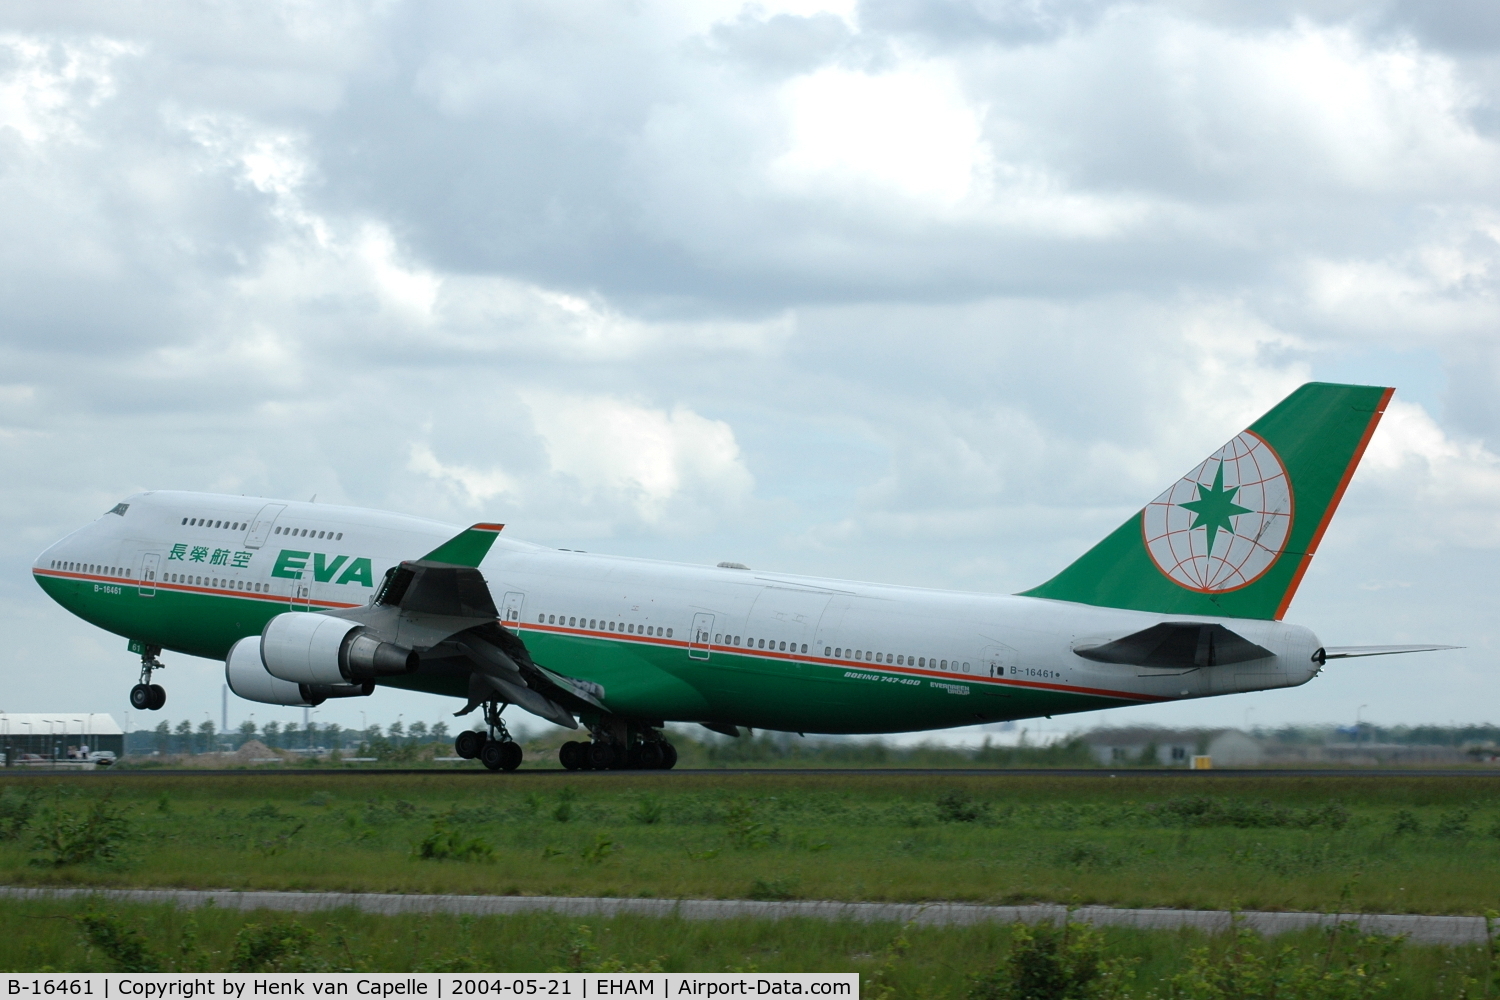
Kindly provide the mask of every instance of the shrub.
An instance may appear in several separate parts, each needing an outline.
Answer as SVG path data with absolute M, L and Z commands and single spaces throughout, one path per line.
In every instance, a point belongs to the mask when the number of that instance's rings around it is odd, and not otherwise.
M 653 796 L 646 796 L 639 800 L 633 812 L 632 816 L 635 821 L 644 825 L 653 825 L 659 822 L 663 816 L 663 808 L 660 800 Z
M 141 973 L 162 971 L 162 962 L 149 948 L 145 937 L 140 931 L 127 925 L 117 916 L 99 913 L 86 913 L 76 918 L 89 945 L 103 953 L 117 972 Z
M 775 840 L 779 839 L 780 831 L 760 821 L 756 816 L 753 805 L 745 802 L 734 802 L 725 813 L 726 831 L 729 842 L 736 848 L 751 849 L 763 847 Z
M 1410 834 L 1420 834 L 1422 830 L 1421 822 L 1415 813 L 1408 809 L 1401 809 L 1394 815 L 1392 825 L 1393 833 L 1397 835 Z
M 18 836 L 30 822 L 36 811 L 37 791 L 33 788 L 23 793 L 14 788 L 7 788 L 0 795 L 0 840 L 12 839 Z
M 494 858 L 494 847 L 479 838 L 469 836 L 462 831 L 452 827 L 445 818 L 441 817 L 434 821 L 433 829 L 414 849 L 413 853 L 418 858 L 426 860 L 451 860 L 481 862 L 492 862 Z
M 80 813 L 65 812 L 55 803 L 44 815 L 34 841 L 32 865 L 45 867 L 60 867 L 66 865 L 120 860 L 132 832 L 124 810 L 115 805 L 107 795 L 89 803 Z
M 245 925 L 235 936 L 228 967 L 229 972 L 291 972 L 314 971 L 317 964 L 309 953 L 314 940 L 313 932 L 294 920 L 279 920 L 263 926 L 255 923 Z
M 1434 827 L 1434 834 L 1438 836 L 1451 837 L 1461 837 L 1467 835 L 1471 816 L 1468 810 L 1463 808 L 1459 808 L 1441 815 Z
M 585 863 L 594 864 L 599 864 L 618 851 L 620 846 L 607 835 L 601 833 L 596 836 L 595 843 L 591 846 L 583 849 L 580 856 Z
M 1369 1000 L 1388 995 L 1391 957 L 1400 946 L 1401 938 L 1362 934 L 1354 923 L 1342 923 L 1328 931 L 1325 950 L 1303 963 L 1290 945 L 1273 951 L 1250 930 L 1238 926 L 1229 947 L 1218 955 L 1206 948 L 1196 950 L 1189 955 L 1189 969 L 1170 980 L 1170 996 L 1184 1000 L 1270 1000 L 1285 997 L 1301 1000 Z
M 985 805 L 977 802 L 966 792 L 954 788 L 938 798 L 936 808 L 939 819 L 944 822 L 978 822 L 985 814 Z
M 1129 963 L 1123 959 L 1106 959 L 1102 936 L 1090 927 L 1067 920 L 1060 929 L 1049 922 L 1029 927 L 1023 924 L 1014 925 L 1010 950 L 996 969 L 973 980 L 967 995 L 968 1000 L 1103 1000 L 1129 995 L 1125 991 L 1134 975 Z

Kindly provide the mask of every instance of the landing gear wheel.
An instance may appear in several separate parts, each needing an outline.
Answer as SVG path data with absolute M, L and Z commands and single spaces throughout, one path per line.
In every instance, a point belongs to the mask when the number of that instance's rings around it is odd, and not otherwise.
M 485 742 L 478 755 L 480 761 L 488 769 L 494 771 L 500 770 L 504 766 L 506 754 L 502 747 L 507 745 L 497 741 L 490 740 Z
M 661 769 L 672 769 L 678 761 L 678 754 L 675 747 L 671 743 L 663 741 L 660 745 L 663 747 L 665 758 Z
M 155 684 L 148 685 L 150 697 L 150 701 L 148 706 L 149 710 L 156 711 L 163 708 L 167 699 L 166 692 L 162 686 Z
M 601 742 L 593 742 L 587 745 L 589 766 L 593 769 L 600 770 L 615 769 L 621 767 L 624 762 L 621 758 L 622 754 L 613 744 Z
M 485 734 L 472 730 L 465 730 L 459 734 L 455 740 L 455 754 L 464 759 L 474 759 L 479 756 L 485 741 Z
M 149 684 L 139 683 L 131 689 L 129 698 L 131 706 L 140 712 L 151 709 L 152 696 Z
M 660 742 L 645 742 L 640 746 L 637 758 L 639 767 L 643 769 L 659 769 L 664 766 L 666 755 Z
M 502 759 L 501 768 L 508 772 L 516 770 L 522 762 L 524 755 L 522 748 L 518 743 L 511 741 L 500 743 Z
M 586 745 L 575 741 L 567 741 L 559 748 L 559 761 L 566 770 L 580 770 L 587 767 Z

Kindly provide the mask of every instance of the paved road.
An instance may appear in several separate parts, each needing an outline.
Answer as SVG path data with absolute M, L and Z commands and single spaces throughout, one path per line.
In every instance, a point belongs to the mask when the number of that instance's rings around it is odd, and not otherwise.
M 477 766 L 460 768 L 360 769 L 356 768 L 164 769 L 72 771 L 22 768 L 0 769 L 0 776 L 58 777 L 63 776 L 96 779 L 114 777 L 299 776 L 313 779 L 383 775 L 470 775 L 496 781 L 548 780 L 548 776 L 600 780 L 637 776 L 809 775 L 939 777 L 1164 778 L 1190 781 L 1223 778 L 1390 778 L 1395 777 L 1500 778 L 1500 767 L 1432 769 L 1377 768 L 1313 769 L 1217 769 L 1196 771 L 1184 769 L 1013 769 L 985 768 L 784 768 L 678 769 L 670 771 L 639 771 L 577 772 L 558 769 L 525 769 L 507 773 L 492 773 Z
M 137 903 L 171 903 L 190 908 L 212 904 L 221 908 L 303 912 L 346 907 L 377 914 L 437 913 L 479 915 L 509 915 L 545 912 L 583 918 L 626 914 L 691 920 L 807 918 L 934 925 L 1060 921 L 1068 911 L 1057 905 L 1002 906 L 944 903 L 902 904 L 819 901 L 682 900 L 569 897 L 258 892 L 174 890 L 112 890 L 0 887 L 0 899 L 91 899 Z M 1367 932 L 1405 936 L 1414 943 L 1470 946 L 1486 941 L 1486 923 L 1481 917 L 1383 914 L 1337 915 L 1297 912 L 1246 911 L 1240 914 L 1246 926 L 1268 936 L 1350 920 Z M 1096 925 L 1156 929 L 1196 928 L 1208 932 L 1223 932 L 1232 925 L 1229 911 L 1084 907 L 1074 911 L 1074 919 Z

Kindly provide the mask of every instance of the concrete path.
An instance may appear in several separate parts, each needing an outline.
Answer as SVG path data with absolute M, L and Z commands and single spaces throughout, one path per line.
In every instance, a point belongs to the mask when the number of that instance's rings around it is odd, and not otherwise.
M 510 915 L 545 912 L 583 918 L 626 914 L 691 920 L 808 918 L 943 926 L 995 922 L 1062 921 L 1067 909 L 1057 905 L 996 906 L 950 903 L 907 904 L 822 901 L 779 901 L 342 893 L 201 890 L 128 890 L 0 887 L 0 898 L 50 900 L 89 898 L 124 903 L 172 903 L 189 909 L 211 904 L 220 908 L 303 912 L 346 907 L 377 914 L 441 913 L 479 915 Z M 1389 914 L 1332 915 L 1302 912 L 1245 911 L 1240 914 L 1245 926 L 1268 936 L 1351 920 L 1366 932 L 1405 936 L 1414 943 L 1450 945 L 1482 944 L 1486 939 L 1486 924 L 1481 917 Z M 1096 925 L 1156 929 L 1196 928 L 1209 933 L 1227 931 L 1232 920 L 1229 911 L 1085 907 L 1074 910 L 1074 919 Z

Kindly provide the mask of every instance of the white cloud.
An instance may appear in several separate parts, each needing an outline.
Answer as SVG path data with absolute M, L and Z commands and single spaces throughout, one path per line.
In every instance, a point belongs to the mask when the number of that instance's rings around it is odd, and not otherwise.
M 668 514 L 682 515 L 684 508 L 707 504 L 730 509 L 743 503 L 753 487 L 753 478 L 745 466 L 732 429 L 722 421 L 706 419 L 682 406 L 663 411 L 608 397 L 585 397 L 532 390 L 523 392 L 553 470 L 572 479 L 588 491 L 603 493 L 610 501 L 630 503 L 644 521 L 665 527 Z
M 792 191 L 844 197 L 865 188 L 864 200 L 875 204 L 884 194 L 951 209 L 966 199 L 987 170 L 989 154 L 982 137 L 982 111 L 968 104 L 947 64 L 911 60 L 894 70 L 874 74 L 830 66 L 788 82 L 781 90 L 789 127 L 790 148 L 770 165 L 772 176 Z
M 1370 487 L 1378 489 L 1398 545 L 1430 548 L 1493 549 L 1500 546 L 1500 458 L 1480 441 L 1458 439 L 1444 431 L 1422 406 L 1393 398 L 1368 449 L 1360 473 Z
M 63 43 L 15 33 L 0 34 L 0 57 L 12 67 L 0 76 L 0 129 L 11 131 L 28 143 L 39 144 L 50 141 L 83 141 L 86 135 L 79 116 L 114 96 L 116 88 L 112 65 L 124 55 L 141 55 L 141 47 L 108 38 L 94 38 L 75 43 Z

